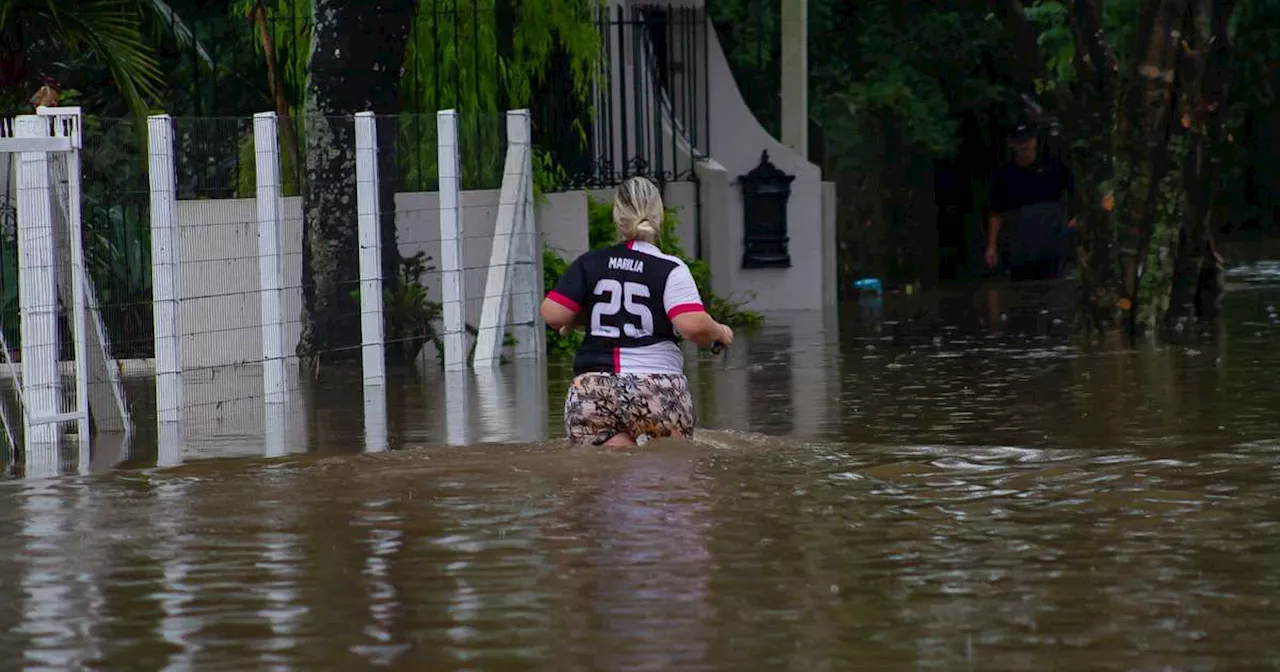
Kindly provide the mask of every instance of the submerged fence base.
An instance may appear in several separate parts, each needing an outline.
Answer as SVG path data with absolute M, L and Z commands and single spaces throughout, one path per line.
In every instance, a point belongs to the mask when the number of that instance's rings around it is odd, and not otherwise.
M 545 357 L 544 328 L 538 309 L 542 285 L 541 244 L 534 210 L 530 119 L 527 110 L 512 111 L 505 116 L 506 154 L 492 237 L 482 232 L 489 249 L 486 263 L 468 270 L 464 258 L 464 200 L 476 194 L 463 191 L 461 169 L 465 143 L 459 140 L 458 114 L 450 109 L 437 114 L 439 201 L 432 207 L 423 192 L 398 194 L 389 204 L 380 162 L 379 119 L 371 112 L 314 122 L 327 124 L 335 147 L 354 159 L 354 175 L 340 176 L 334 202 L 286 196 L 290 181 L 282 178 L 281 123 L 273 112 L 255 115 L 242 144 L 252 141 L 252 155 L 253 198 L 179 201 L 185 163 L 179 153 L 187 137 L 166 114 L 149 119 L 152 279 L 157 421 L 172 437 L 172 422 L 189 426 L 192 406 L 217 404 L 212 413 L 226 418 L 234 407 L 289 403 L 294 388 L 301 329 L 291 301 L 302 301 L 302 243 L 305 217 L 328 216 L 325 208 L 354 207 L 357 249 L 341 251 L 358 264 L 358 284 L 342 291 L 358 294 L 361 368 L 369 435 L 385 446 L 385 416 L 389 338 L 429 342 L 439 333 L 444 368 L 451 372 L 466 370 L 470 351 L 473 367 L 484 368 L 501 361 L 508 330 L 515 336 L 514 357 L 538 361 Z M 384 229 L 411 220 L 420 228 L 427 208 L 439 215 L 439 269 L 432 281 L 440 292 L 438 324 L 418 325 L 406 310 L 427 310 L 426 286 L 407 292 L 408 278 L 384 279 Z M 261 385 L 249 398 L 209 399 L 203 382 L 232 381 L 241 386 L 260 375 Z M 467 271 L 487 276 L 477 324 L 467 324 Z M 417 364 L 429 366 L 435 361 L 429 347 L 418 354 Z M 406 249 L 424 241 L 400 242 L 403 259 L 413 257 Z M 210 351 L 231 341 L 230 355 Z M 474 205 L 471 220 L 486 206 Z M 406 323 L 422 333 L 404 333 Z M 403 199 L 418 205 L 399 209 Z M 395 135 L 380 142 L 401 142 Z

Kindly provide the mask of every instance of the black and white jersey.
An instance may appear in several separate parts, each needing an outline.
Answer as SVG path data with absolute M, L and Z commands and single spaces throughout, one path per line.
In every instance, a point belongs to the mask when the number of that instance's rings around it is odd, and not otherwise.
M 588 318 L 585 342 L 574 357 L 575 375 L 590 372 L 635 373 L 683 373 L 683 357 L 671 319 L 681 314 L 705 310 L 688 266 L 678 257 L 664 254 L 654 245 L 637 240 L 608 248 L 589 251 L 573 261 L 548 298 L 576 312 L 585 312 Z

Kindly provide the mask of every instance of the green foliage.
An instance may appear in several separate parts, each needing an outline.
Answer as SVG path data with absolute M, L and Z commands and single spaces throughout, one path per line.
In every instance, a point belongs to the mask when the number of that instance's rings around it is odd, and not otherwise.
M 400 275 L 393 289 L 384 289 L 383 309 L 384 313 L 384 330 L 389 358 L 406 363 L 414 361 L 425 343 L 439 341 L 434 325 L 443 310 L 441 304 L 429 300 L 426 287 L 421 283 L 421 278 L 429 269 L 425 252 L 419 252 L 411 256 L 402 258 L 400 262 Z
M 715 295 L 710 289 L 711 270 L 706 261 L 690 259 L 675 232 L 679 223 L 675 210 L 667 209 L 664 215 L 664 222 L 657 245 L 665 252 L 683 260 L 689 268 L 708 313 L 717 320 L 734 328 L 759 326 L 763 321 L 762 315 L 746 308 L 742 302 Z M 612 203 L 588 198 L 588 232 L 589 244 L 592 249 L 602 249 L 617 244 L 616 230 L 612 217 Z M 551 291 L 568 268 L 570 262 L 561 257 L 554 249 L 543 245 L 544 294 Z M 552 355 L 573 353 L 580 346 L 584 338 L 581 331 L 575 330 L 565 337 L 548 328 L 546 337 L 548 353 Z
M 151 343 L 153 338 L 152 289 L 149 225 L 141 208 L 129 209 L 120 204 L 105 204 L 86 199 L 84 243 L 86 267 L 93 281 L 95 291 L 114 356 L 118 358 L 148 357 L 152 355 Z
M 38 71 L 50 68 L 60 59 L 88 58 L 107 68 L 119 94 L 126 100 L 130 109 L 139 117 L 146 116 L 151 102 L 158 98 L 163 79 L 162 71 L 154 50 L 143 30 L 145 9 L 164 3 L 158 1 L 145 3 L 122 0 L 8 0 L 0 6 L 0 29 L 7 33 L 11 31 L 33 31 L 22 36 L 25 44 L 53 47 L 50 51 L 37 50 L 32 54 L 23 54 L 24 59 L 35 56 L 47 62 L 33 64 Z M 13 91 L 20 96 L 35 94 L 33 87 L 30 91 Z M 8 104 L 25 102 L 20 100 Z
M 237 198 L 256 198 L 256 160 L 253 134 L 248 134 L 237 143 L 238 160 L 235 173 L 235 193 Z M 288 197 L 300 195 L 302 170 L 297 166 L 298 160 L 284 146 L 283 138 L 278 135 L 277 139 L 282 195 Z M 295 117 L 291 119 L 301 128 L 301 119 Z
M 588 101 L 600 52 L 600 38 L 594 23 L 594 12 L 602 5 L 600 0 L 525 0 L 515 3 L 509 58 L 503 55 L 504 45 L 499 44 L 498 12 L 494 0 L 424 0 L 419 3 L 406 52 L 404 73 L 401 80 L 402 115 L 400 120 L 398 157 L 407 190 L 433 190 L 438 176 L 434 115 L 438 110 L 455 109 L 459 114 L 459 141 L 465 148 L 460 157 L 463 188 L 494 188 L 500 184 L 505 154 L 505 111 L 529 106 L 532 87 L 543 79 L 557 47 L 572 69 L 574 94 L 583 102 Z M 542 192 L 553 190 L 563 176 L 553 155 L 545 148 L 535 148 L 535 185 Z M 585 143 L 585 130 L 576 119 L 572 126 Z
M 1074 41 L 1069 25 L 1069 11 L 1066 6 L 1057 2 L 1040 2 L 1026 7 L 1025 14 L 1038 31 L 1038 44 L 1045 61 L 1046 81 L 1037 82 L 1037 87 L 1042 91 L 1054 90 L 1058 87 L 1070 84 L 1073 75 Z
M 401 81 L 401 99 L 405 114 L 400 119 L 400 162 L 408 190 L 434 190 L 437 171 L 436 144 L 433 139 L 435 135 L 435 111 L 450 109 L 458 110 L 458 135 L 460 144 L 466 148 L 461 154 L 462 184 L 469 186 L 492 186 L 493 176 L 501 176 L 503 120 L 499 111 L 500 90 L 497 35 L 492 0 L 486 0 L 478 6 L 456 0 L 426 0 L 418 5 L 405 54 L 404 72 Z
M 287 97 L 291 104 L 291 113 L 302 108 L 310 76 L 309 63 L 312 44 L 313 0 L 276 0 L 269 2 L 262 0 L 234 0 L 231 9 L 233 15 L 247 19 L 253 34 L 258 39 L 253 39 L 254 51 L 259 57 L 264 57 L 264 46 L 253 23 L 254 11 L 260 6 L 264 13 L 269 36 L 276 55 L 277 66 L 284 83 Z
M 436 268 L 428 264 L 430 258 L 422 251 L 401 259 L 398 279 L 393 288 L 383 288 L 384 339 L 386 356 L 390 361 L 401 364 L 411 364 L 415 361 L 425 344 L 429 342 L 435 346 L 438 361 L 443 366 L 444 344 L 441 335 L 436 328 L 436 323 L 442 316 L 442 304 L 429 300 L 427 287 L 422 283 L 422 276 Z M 503 346 L 513 346 L 517 341 L 509 333 L 504 335 Z M 466 323 L 465 328 L 473 337 L 479 332 L 475 326 Z M 358 303 L 360 298 L 359 288 L 350 292 L 351 297 Z M 466 357 L 470 360 L 475 348 L 474 341 Z
M 810 43 L 840 45 L 840 49 L 810 49 L 810 114 L 823 128 L 830 160 L 836 170 L 861 171 L 877 170 L 886 162 L 912 150 L 944 158 L 956 152 L 959 140 L 958 118 L 965 113 L 984 115 L 992 105 L 1005 99 L 1008 93 L 985 69 L 984 59 L 1000 46 L 1001 28 L 982 5 L 894 0 L 871 0 L 853 5 L 835 0 L 812 0 L 809 5 Z M 763 125 L 777 134 L 780 48 L 779 5 L 748 0 L 723 0 L 707 5 L 741 89 L 748 94 L 754 112 Z
M 435 321 L 441 316 L 442 304 L 429 300 L 426 287 L 421 282 L 422 276 L 434 268 L 427 264 L 430 259 L 423 251 L 400 260 L 399 277 L 393 288 L 383 288 L 384 340 L 388 360 L 404 364 L 412 363 L 428 341 L 440 345 L 440 340 L 435 328 Z M 360 297 L 359 288 L 351 291 L 352 298 L 358 302 Z
M 1052 92 L 1074 84 L 1075 75 L 1074 67 L 1075 43 L 1070 26 L 1070 9 L 1064 4 L 1055 0 L 1038 0 L 1024 3 L 1026 17 L 1036 29 L 1038 36 L 1038 45 L 1045 63 L 1045 79 L 1035 82 L 1039 92 Z M 1137 0 L 1111 0 L 1103 4 L 1103 33 L 1109 49 L 1123 72 L 1125 67 L 1132 59 L 1132 50 L 1139 9 Z
M 295 129 L 296 137 L 305 137 L 303 119 L 298 111 L 304 108 L 306 92 L 310 77 L 309 64 L 312 41 L 312 0 L 277 0 L 271 3 L 260 0 L 235 0 L 231 9 L 232 15 L 245 18 L 253 35 L 252 43 L 254 52 L 262 61 L 261 79 L 265 82 L 270 77 L 265 60 L 265 47 L 256 24 L 256 12 L 261 9 L 267 30 L 267 37 L 275 54 L 278 73 L 283 83 L 288 106 L 289 120 Z M 238 161 L 236 175 L 236 195 L 241 198 L 253 198 L 256 190 L 256 165 L 252 133 L 248 134 L 238 142 Z M 285 136 L 282 131 L 278 136 L 282 193 L 285 198 L 301 194 L 301 174 L 300 157 L 294 155 L 284 141 Z M 264 91 L 263 106 L 275 110 L 275 104 Z

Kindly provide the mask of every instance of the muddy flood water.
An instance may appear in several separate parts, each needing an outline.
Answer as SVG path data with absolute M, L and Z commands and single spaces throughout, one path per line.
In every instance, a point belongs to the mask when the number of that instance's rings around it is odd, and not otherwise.
M 563 443 L 560 413 L 568 370 L 508 366 L 486 377 L 397 374 L 387 389 L 384 424 L 370 431 L 357 373 L 336 371 L 300 390 L 302 402 L 273 436 L 247 425 L 169 445 L 145 434 L 128 446 L 95 449 L 90 468 L 0 481 L 0 669 L 221 670 L 954 670 L 1254 670 L 1280 667 L 1280 264 L 1263 262 L 1233 269 L 1221 327 L 1172 345 L 1092 352 L 1069 344 L 1066 290 L 1049 286 L 966 288 L 845 305 L 839 321 L 808 315 L 777 316 L 722 360 L 705 353 L 689 366 L 704 432 L 694 442 L 658 441 L 636 450 L 570 449 Z

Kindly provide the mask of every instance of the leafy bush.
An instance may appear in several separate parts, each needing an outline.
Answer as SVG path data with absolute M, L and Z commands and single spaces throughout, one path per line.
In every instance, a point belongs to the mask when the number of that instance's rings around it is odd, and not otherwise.
M 444 341 L 436 326 L 443 313 L 443 304 L 429 300 L 427 287 L 421 281 L 422 276 L 435 269 L 425 252 L 420 252 L 401 259 L 397 282 L 383 290 L 384 338 L 386 358 L 390 362 L 404 365 L 413 363 L 428 341 L 435 346 L 438 363 L 444 366 Z M 515 346 L 516 338 L 505 332 L 502 347 Z M 478 333 L 478 328 L 466 322 L 463 327 L 474 338 Z M 470 361 L 475 349 L 474 339 L 466 357 Z M 351 291 L 351 297 L 359 302 L 359 288 Z M 500 361 L 507 361 L 503 356 Z
M 393 362 L 406 364 L 412 363 L 427 342 L 433 342 L 440 348 L 440 340 L 435 328 L 435 322 L 442 313 L 442 305 L 428 298 L 426 286 L 421 283 L 421 277 L 435 267 L 428 265 L 430 259 L 423 251 L 402 259 L 399 265 L 399 277 L 383 290 L 384 341 L 387 359 Z M 353 299 L 359 303 L 360 292 L 358 288 L 350 292 Z
M 758 326 L 763 320 L 761 315 L 744 307 L 743 302 L 716 295 L 710 290 L 711 270 L 706 261 L 690 259 L 675 232 L 679 223 L 678 215 L 669 208 L 665 211 L 663 227 L 657 245 L 666 253 L 681 258 L 689 268 L 708 313 L 717 320 L 733 328 Z M 589 244 L 592 249 L 606 248 L 616 244 L 615 227 L 612 218 L 612 203 L 588 198 L 588 228 Z M 544 277 L 544 293 L 552 290 L 571 262 L 563 258 L 552 249 L 544 245 L 543 257 Z M 548 355 L 572 353 L 580 346 L 584 338 L 583 332 L 575 330 L 566 337 L 549 328 L 546 336 Z

